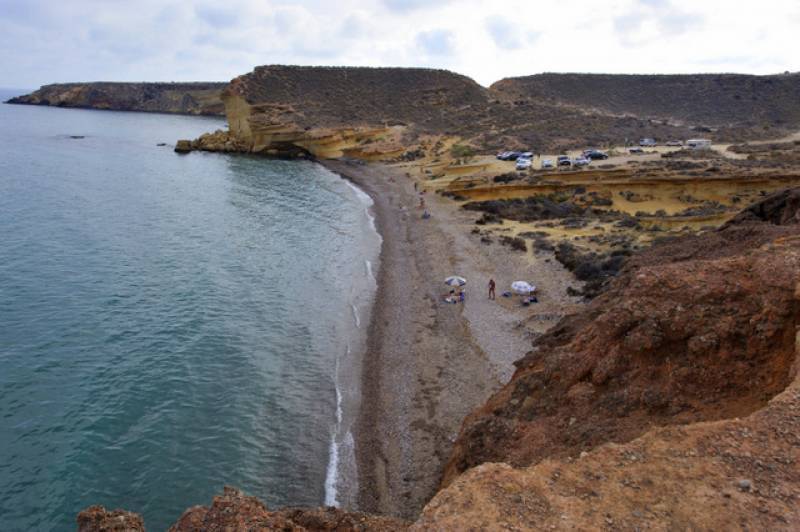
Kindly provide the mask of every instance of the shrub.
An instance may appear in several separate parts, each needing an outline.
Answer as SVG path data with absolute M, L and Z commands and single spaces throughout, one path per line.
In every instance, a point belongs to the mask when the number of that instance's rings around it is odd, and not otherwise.
M 454 144 L 451 148 L 451 155 L 455 158 L 459 159 L 463 158 L 468 159 L 475 155 L 473 148 L 469 146 L 460 144 Z

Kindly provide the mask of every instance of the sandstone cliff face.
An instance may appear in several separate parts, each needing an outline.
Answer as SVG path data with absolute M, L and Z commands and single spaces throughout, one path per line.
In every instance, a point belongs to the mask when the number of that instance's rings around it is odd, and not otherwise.
M 224 114 L 224 108 L 220 95 L 226 83 L 201 82 L 195 83 L 120 83 L 96 82 L 46 85 L 30 94 L 13 98 L 7 103 L 112 110 L 154 112 L 220 116 Z
M 503 99 L 464 76 L 441 70 L 401 68 L 349 68 L 263 66 L 233 80 L 223 94 L 231 135 L 249 146 L 248 151 L 264 153 L 270 150 L 285 151 L 288 146 L 298 147 L 318 157 L 353 157 L 369 160 L 395 158 L 412 149 L 421 134 L 457 139 L 480 148 L 492 150 L 504 147 L 523 147 L 537 149 L 616 141 L 641 134 L 642 123 L 637 118 L 597 115 L 548 103 L 528 100 L 523 102 Z M 685 137 L 689 131 L 662 124 L 651 125 L 650 134 L 656 131 L 666 136 Z M 203 149 L 214 149 L 214 146 L 204 145 Z
M 407 150 L 413 151 L 420 135 L 452 139 L 475 146 L 479 150 L 522 148 L 538 151 L 617 143 L 645 135 L 660 138 L 688 138 L 701 134 L 692 127 L 713 125 L 716 140 L 739 140 L 774 134 L 788 128 L 800 126 L 800 115 L 796 103 L 800 88 L 800 76 L 616 76 L 544 75 L 502 80 L 487 90 L 465 76 L 441 70 L 404 68 L 304 67 L 258 66 L 254 71 L 234 79 L 223 93 L 231 137 L 256 153 L 300 149 L 318 157 L 355 157 L 367 160 L 397 158 Z M 204 144 L 202 149 L 217 149 L 215 144 Z
M 481 107 L 486 103 L 485 90 L 469 78 L 442 70 L 410 68 L 380 68 L 263 66 L 233 80 L 223 94 L 230 131 L 233 136 L 249 145 L 250 151 L 260 153 L 273 149 L 281 150 L 290 145 L 300 147 L 318 157 L 352 156 L 367 159 L 396 157 L 405 151 L 401 139 L 406 132 L 454 134 L 461 128 L 462 108 Z

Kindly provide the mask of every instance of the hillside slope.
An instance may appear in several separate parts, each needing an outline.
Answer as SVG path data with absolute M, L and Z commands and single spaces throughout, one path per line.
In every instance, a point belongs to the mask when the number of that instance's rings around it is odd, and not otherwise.
M 634 116 L 644 120 L 665 120 L 672 123 L 719 128 L 727 127 L 756 129 L 765 127 L 800 128 L 800 74 L 761 76 L 733 74 L 649 75 L 571 74 L 545 73 L 537 75 L 504 79 L 493 84 L 489 89 L 493 96 L 504 101 L 529 101 L 616 115 Z
M 89 82 L 46 85 L 30 94 L 12 98 L 7 103 L 95 109 L 221 116 L 225 111 L 220 95 L 227 83 L 213 82 L 179 83 L 132 83 L 110 82 Z
M 690 130 L 663 124 L 646 124 L 637 118 L 594 114 L 537 101 L 502 101 L 468 77 L 442 70 L 410 68 L 308 67 L 272 65 L 255 68 L 253 72 L 235 78 L 223 93 L 231 134 L 223 133 L 199 139 L 194 148 L 216 151 L 245 151 L 270 154 L 290 153 L 298 149 L 320 157 L 355 157 L 365 159 L 392 159 L 417 149 L 423 136 L 458 140 L 480 151 L 492 151 L 505 147 L 524 147 L 537 150 L 616 142 L 627 136 L 633 138 L 646 133 L 680 137 L 689 136 Z
M 800 125 L 800 76 L 754 76 L 720 75 L 652 76 L 549 74 L 502 80 L 486 89 L 464 76 L 444 70 L 413 68 L 310 67 L 271 65 L 256 67 L 252 72 L 235 78 L 222 94 L 231 131 L 200 139 L 193 147 L 199 149 L 279 154 L 306 152 L 318 157 L 350 157 L 387 160 L 417 152 L 422 137 L 435 137 L 468 145 L 482 153 L 505 148 L 558 151 L 585 146 L 608 146 L 643 137 L 686 139 L 713 131 L 715 140 L 735 141 L 779 135 Z
M 534 350 L 516 363 L 518 369 L 510 382 L 465 421 L 444 476 L 445 486 L 466 470 L 485 462 L 503 462 L 519 467 L 535 464 L 545 459 L 573 457 L 608 442 L 628 442 L 655 427 L 743 417 L 764 407 L 796 378 L 800 317 L 800 189 L 779 193 L 747 209 L 718 231 L 675 239 L 633 256 L 620 276 L 581 312 L 565 319 L 538 340 Z

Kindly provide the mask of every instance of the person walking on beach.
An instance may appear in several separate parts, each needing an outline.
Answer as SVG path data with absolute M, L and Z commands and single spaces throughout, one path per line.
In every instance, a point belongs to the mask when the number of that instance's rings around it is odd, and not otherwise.
M 495 282 L 491 277 L 488 284 L 489 294 L 489 299 L 494 300 L 495 298 L 495 290 L 496 286 Z

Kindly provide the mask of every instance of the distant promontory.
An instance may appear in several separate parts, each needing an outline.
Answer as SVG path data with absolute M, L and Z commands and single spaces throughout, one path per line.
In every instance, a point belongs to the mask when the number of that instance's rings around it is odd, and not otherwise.
M 152 83 L 148 82 L 135 83 L 117 82 L 87 82 L 44 85 L 33 93 L 9 99 L 7 103 L 111 110 L 218 116 L 225 116 L 224 107 L 220 95 L 227 82 Z

